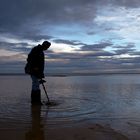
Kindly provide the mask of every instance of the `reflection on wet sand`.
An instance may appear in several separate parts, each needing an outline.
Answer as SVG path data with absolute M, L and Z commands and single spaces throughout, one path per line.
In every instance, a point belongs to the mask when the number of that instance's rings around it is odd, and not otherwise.
M 31 127 L 27 133 L 26 132 L 25 137 L 26 139 L 24 140 L 45 140 L 44 127 L 45 127 L 43 121 L 41 117 L 41 106 L 37 105 L 38 106 L 31 106 L 31 119 L 32 117 L 31 123 Z M 46 111 L 46 115 L 45 117 L 47 116 L 48 112 L 48 108 Z M 44 118 L 46 119 L 48 118 Z

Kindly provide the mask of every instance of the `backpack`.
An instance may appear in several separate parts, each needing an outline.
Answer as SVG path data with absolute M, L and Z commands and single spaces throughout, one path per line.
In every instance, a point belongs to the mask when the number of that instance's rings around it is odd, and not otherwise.
M 24 70 L 26 74 L 31 74 L 31 71 L 29 63 L 28 62 L 25 66 Z

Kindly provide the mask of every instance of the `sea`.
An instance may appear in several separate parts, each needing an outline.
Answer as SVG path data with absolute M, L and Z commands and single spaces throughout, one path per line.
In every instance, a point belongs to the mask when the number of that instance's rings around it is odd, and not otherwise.
M 81 126 L 89 125 L 94 124 L 100 124 L 111 128 L 123 133 L 131 139 L 135 139 L 140 138 L 140 74 L 102 74 L 98 75 L 60 76 L 45 76 L 46 83 L 44 83 L 48 95 L 51 102 L 56 103 L 49 106 L 45 104 L 48 100 L 44 91 L 41 84 L 40 86 L 41 90 L 41 99 L 44 105 L 40 106 L 32 106 L 30 102 L 31 88 L 32 82 L 30 76 L 26 75 L 17 75 L 1 75 L 0 78 L 0 137 L 6 138 L 9 137 L 17 138 L 23 135 L 24 140 L 28 134 L 33 127 L 38 127 L 38 129 L 45 129 L 43 130 L 58 128 Z

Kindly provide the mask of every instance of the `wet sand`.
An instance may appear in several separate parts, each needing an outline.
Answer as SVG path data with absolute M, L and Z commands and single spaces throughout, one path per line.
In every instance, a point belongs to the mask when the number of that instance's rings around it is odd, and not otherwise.
M 46 133 L 41 129 L 34 128 L 29 130 L 28 132 L 24 132 L 20 130 L 14 130 L 0 131 L 0 139 L 3 140 L 7 140 L 11 139 L 16 140 L 129 140 L 129 138 L 120 132 L 118 132 L 111 128 L 102 126 L 102 125 L 97 124 L 93 124 L 89 126 L 74 127 L 73 129 L 73 127 L 48 129 L 47 128 Z
M 119 132 L 117 132 L 114 130 L 110 128 L 104 127 L 103 126 L 98 124 L 94 124 L 94 125 L 82 127 L 72 128 L 68 128 L 56 129 L 48 130 L 48 132 L 47 136 L 49 140 L 130 140 L 127 137 Z

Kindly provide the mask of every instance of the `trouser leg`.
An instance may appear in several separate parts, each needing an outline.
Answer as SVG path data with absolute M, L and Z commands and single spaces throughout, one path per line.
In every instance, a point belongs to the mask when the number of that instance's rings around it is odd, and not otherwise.
M 31 76 L 32 80 L 32 85 L 31 98 L 31 103 L 34 104 L 41 104 L 41 90 L 40 90 L 38 78 L 34 76 Z
M 41 104 L 41 94 L 40 90 L 32 90 L 31 93 L 31 103 L 34 104 Z

